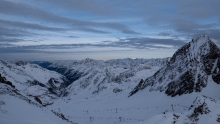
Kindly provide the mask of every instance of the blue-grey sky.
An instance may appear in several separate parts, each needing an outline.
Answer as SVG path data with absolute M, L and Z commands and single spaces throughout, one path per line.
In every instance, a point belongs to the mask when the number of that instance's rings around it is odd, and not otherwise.
M 81 59 L 90 58 L 104 60 L 122 58 L 151 58 L 170 57 L 180 47 L 195 37 L 202 34 L 206 34 L 215 39 L 220 40 L 220 0 L 0 0 L 0 59 L 11 60 L 60 60 Z

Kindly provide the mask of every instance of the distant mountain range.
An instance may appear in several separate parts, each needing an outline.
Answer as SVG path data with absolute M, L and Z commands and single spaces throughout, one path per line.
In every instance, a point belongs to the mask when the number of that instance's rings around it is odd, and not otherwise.
M 69 80 L 70 84 L 69 88 L 73 88 L 72 89 L 71 91 L 75 91 L 74 95 L 75 94 L 79 93 L 78 90 L 91 89 L 93 94 L 99 93 L 101 91 L 109 87 L 113 88 L 114 92 L 118 92 L 124 90 L 122 89 L 126 87 L 119 88 L 117 84 L 122 84 L 128 82 L 138 82 L 145 75 L 144 73 L 151 70 L 156 70 L 160 67 L 167 64 L 170 58 L 158 59 L 129 59 L 131 58 L 123 59 L 119 59 L 104 61 L 99 60 L 95 60 L 87 58 L 87 59 L 79 61 L 60 61 L 42 62 L 40 61 L 30 62 L 40 65 L 40 66 L 52 71 L 55 71 L 63 75 Z M 132 87 L 131 83 L 127 83 L 127 86 Z M 111 84 L 111 86 L 108 85 Z

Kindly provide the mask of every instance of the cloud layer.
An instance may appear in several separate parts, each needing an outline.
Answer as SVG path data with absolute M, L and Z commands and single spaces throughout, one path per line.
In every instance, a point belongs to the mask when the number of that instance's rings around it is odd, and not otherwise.
M 69 50 L 72 53 L 77 51 L 84 52 L 105 50 L 107 48 L 108 51 L 115 50 L 140 50 L 163 49 L 177 49 L 191 39 L 202 34 L 206 34 L 215 39 L 220 40 L 220 6 L 220 0 L 214 0 L 210 1 L 204 0 L 192 0 L 194 1 L 174 0 L 119 0 L 115 1 L 103 0 L 65 0 L 65 2 L 61 0 L 0 0 L 0 54 L 27 53 L 41 54 L 46 53 L 64 53 Z

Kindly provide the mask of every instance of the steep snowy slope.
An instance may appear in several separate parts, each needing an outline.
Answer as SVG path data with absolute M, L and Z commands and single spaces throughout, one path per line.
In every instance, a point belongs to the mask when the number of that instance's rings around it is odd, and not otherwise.
M 0 61 L 0 82 L 4 83 L 5 82 L 11 83 L 11 85 L 25 96 L 33 97 L 38 96 L 36 97 L 40 98 L 43 103 L 47 103 L 52 100 L 59 97 L 64 95 L 67 94 L 65 87 L 66 80 L 65 77 L 58 73 L 47 70 L 37 65 L 30 64 L 26 62 L 22 61 Z
M 168 95 L 174 96 L 188 93 L 197 92 L 201 92 L 208 84 L 208 78 L 211 76 L 215 83 L 220 84 L 220 53 L 219 42 L 214 40 L 209 37 L 205 35 L 201 35 L 185 45 L 175 52 L 175 53 L 168 63 L 168 64 L 163 67 L 158 71 L 151 77 L 150 77 L 145 80 L 141 80 L 140 82 L 133 90 L 130 94 L 130 96 L 141 90 L 145 89 L 146 87 L 150 87 L 149 91 L 157 91 L 164 92 Z

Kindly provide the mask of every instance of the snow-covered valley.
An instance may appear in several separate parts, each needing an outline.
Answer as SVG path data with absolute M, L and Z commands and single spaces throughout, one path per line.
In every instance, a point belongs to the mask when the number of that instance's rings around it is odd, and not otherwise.
M 3 124 L 63 124 L 75 123 L 82 124 L 189 124 L 193 123 L 198 124 L 205 124 L 209 123 L 216 124 L 220 123 L 220 87 L 219 83 L 220 79 L 220 53 L 219 42 L 212 39 L 204 35 L 197 38 L 181 48 L 171 58 L 155 59 L 118 59 L 105 61 L 89 59 L 81 60 L 59 61 L 40 61 L 36 62 L 10 61 L 0 61 L 0 123 Z

